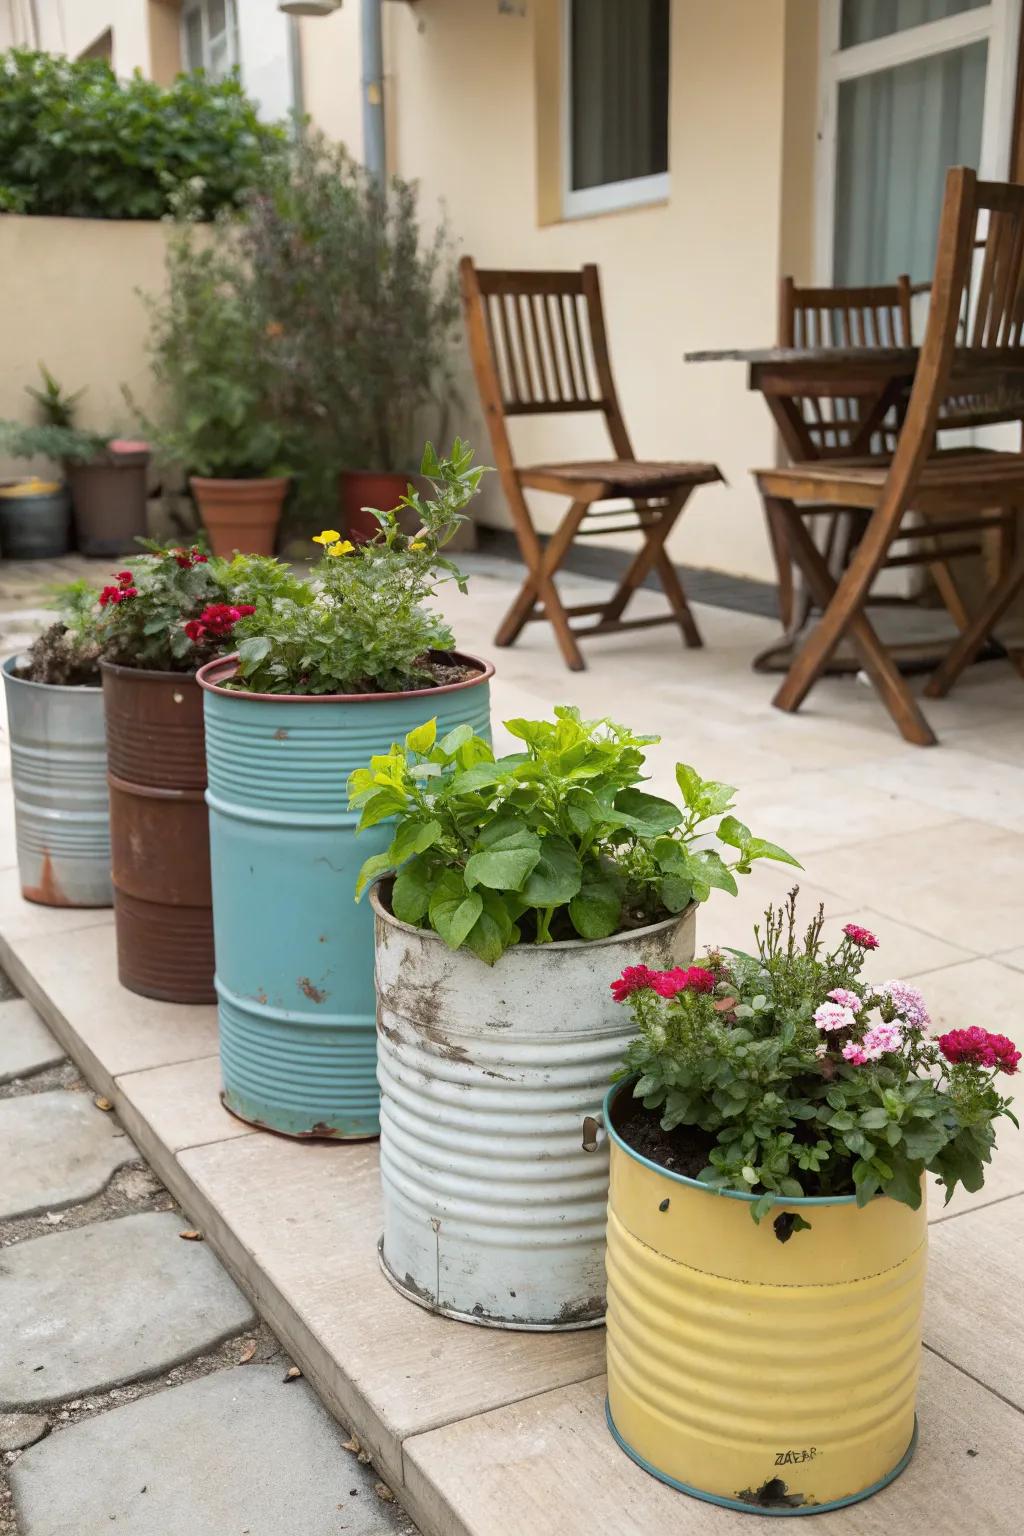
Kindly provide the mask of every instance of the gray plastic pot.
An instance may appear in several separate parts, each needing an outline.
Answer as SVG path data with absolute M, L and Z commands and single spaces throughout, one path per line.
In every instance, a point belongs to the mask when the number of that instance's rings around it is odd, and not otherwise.
M 68 553 L 70 546 L 70 499 L 66 485 L 44 492 L 26 489 L 23 493 L 0 494 L 0 551 L 4 558 L 15 560 L 34 560 L 60 557 Z

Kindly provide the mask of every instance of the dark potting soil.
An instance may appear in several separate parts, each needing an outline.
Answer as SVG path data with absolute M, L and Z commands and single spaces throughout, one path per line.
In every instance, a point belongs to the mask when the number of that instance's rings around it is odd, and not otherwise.
M 57 686 L 98 687 L 102 684 L 98 666 L 98 651 L 96 647 L 83 648 L 60 621 L 46 629 L 28 648 L 24 661 L 13 669 L 14 676 L 21 680 Z
M 458 660 L 452 653 L 432 652 L 426 656 L 417 658 L 417 665 L 422 665 L 432 678 L 434 686 L 446 686 L 465 681 L 480 674 L 480 668 Z M 424 686 L 421 681 L 414 686 Z
M 663 1130 L 660 1124 L 660 1111 L 646 1109 L 640 1100 L 627 1100 L 626 1104 L 615 1116 L 615 1128 L 626 1143 L 643 1157 L 671 1172 L 694 1179 L 709 1165 L 709 1154 L 717 1141 L 713 1135 L 691 1126 L 679 1126 L 670 1131 Z

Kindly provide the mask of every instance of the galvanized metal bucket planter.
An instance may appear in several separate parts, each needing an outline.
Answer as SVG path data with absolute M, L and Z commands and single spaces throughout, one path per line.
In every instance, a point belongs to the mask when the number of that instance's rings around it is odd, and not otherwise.
M 288 1135 L 351 1139 L 379 1134 L 379 1094 L 376 1077 L 373 917 L 367 904 L 353 901 L 357 874 L 366 856 L 385 850 L 393 833 L 386 824 L 355 838 L 359 813 L 346 810 L 347 775 L 435 714 L 442 733 L 465 721 L 489 737 L 489 664 L 462 657 L 480 671 L 462 683 L 392 695 L 286 696 L 252 694 L 223 687 L 234 671 L 233 658 L 210 663 L 198 673 L 205 701 L 220 1033 L 224 1104 L 245 1121 Z
M 129 668 L 102 662 L 107 737 L 112 859 L 119 979 L 130 991 L 167 1001 L 197 1004 L 215 1002 L 208 819 L 204 796 L 206 777 L 201 694 L 193 675 Z
M 785 1516 L 817 1513 L 864 1499 L 890 1483 L 908 1464 L 916 1441 L 915 1400 L 920 1357 L 927 1235 L 925 1201 L 918 1210 L 880 1196 L 859 1210 L 853 1197 L 780 1199 L 778 1213 L 800 1213 L 812 1226 L 781 1240 L 770 1213 L 755 1226 L 748 1207 L 756 1196 L 716 1191 L 646 1160 L 616 1132 L 616 1098 L 631 1091 L 624 1083 L 610 1091 L 604 1112 L 612 1148 L 608 1223 L 608 1423 L 615 1438 L 630 1457 L 660 1480 L 707 1501 L 746 1512 Z
M 378 1072 L 381 1088 L 381 1174 L 385 1212 L 380 1258 L 386 1275 L 407 1298 L 446 1316 L 499 1328 L 550 1330 L 598 1325 L 605 1312 L 604 1250 L 608 1171 L 607 1145 L 594 1146 L 584 1122 L 599 1115 L 605 1091 L 634 1031 L 629 1015 L 611 996 L 609 981 L 627 965 L 644 963 L 659 969 L 690 962 L 695 948 L 695 908 L 657 925 L 597 941 L 512 946 L 489 968 L 467 951 L 451 951 L 435 934 L 400 922 L 389 912 L 379 886 L 371 894 L 375 916 L 378 1006 Z
M 14 675 L 17 656 L 3 662 L 10 742 L 18 860 L 22 893 L 27 900 L 51 906 L 100 907 L 111 906 L 110 841 L 102 690 L 98 687 L 56 686 L 21 679 Z

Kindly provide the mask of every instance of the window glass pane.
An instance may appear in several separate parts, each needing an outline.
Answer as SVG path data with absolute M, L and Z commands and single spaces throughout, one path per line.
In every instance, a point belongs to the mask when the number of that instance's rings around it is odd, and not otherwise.
M 231 67 L 230 53 L 227 36 L 223 34 L 218 38 L 211 38 L 209 45 L 209 56 L 207 66 L 208 73 L 215 80 L 222 80 L 230 73 Z
M 226 31 L 227 25 L 227 7 L 226 0 L 208 0 L 208 16 L 209 32 L 211 39 L 217 37 Z
M 571 137 L 571 187 L 576 190 L 663 173 L 668 167 L 669 0 L 572 0 L 570 21 Z
M 842 0 L 840 47 L 846 48 L 987 5 L 990 0 Z
M 194 9 L 186 13 L 185 20 L 185 61 L 186 69 L 191 70 L 202 68 L 204 64 L 202 36 L 202 18 L 199 9 Z
M 982 42 L 840 83 L 835 201 L 834 281 L 843 285 L 887 283 L 906 272 L 914 282 L 931 280 L 936 236 L 947 168 L 961 163 L 977 168 L 980 151 L 988 42 Z

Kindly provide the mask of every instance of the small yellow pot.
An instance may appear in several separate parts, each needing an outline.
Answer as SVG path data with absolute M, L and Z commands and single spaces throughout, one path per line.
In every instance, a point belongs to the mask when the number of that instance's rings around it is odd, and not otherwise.
M 756 1196 L 717 1191 L 659 1167 L 632 1150 L 615 1131 L 615 1099 L 632 1094 L 628 1082 L 610 1090 L 604 1106 L 610 1146 L 607 1343 L 609 1428 L 621 1447 L 645 1470 L 686 1493 L 740 1511 L 789 1516 L 821 1512 L 866 1498 L 893 1480 L 910 1461 L 916 1439 L 915 1400 L 919 1368 L 927 1238 L 925 1202 L 917 1211 L 884 1196 L 859 1209 L 853 1197 L 784 1200 L 756 1226 L 748 1208 Z M 813 1224 L 781 1242 L 773 1223 L 784 1212 L 798 1213 Z

